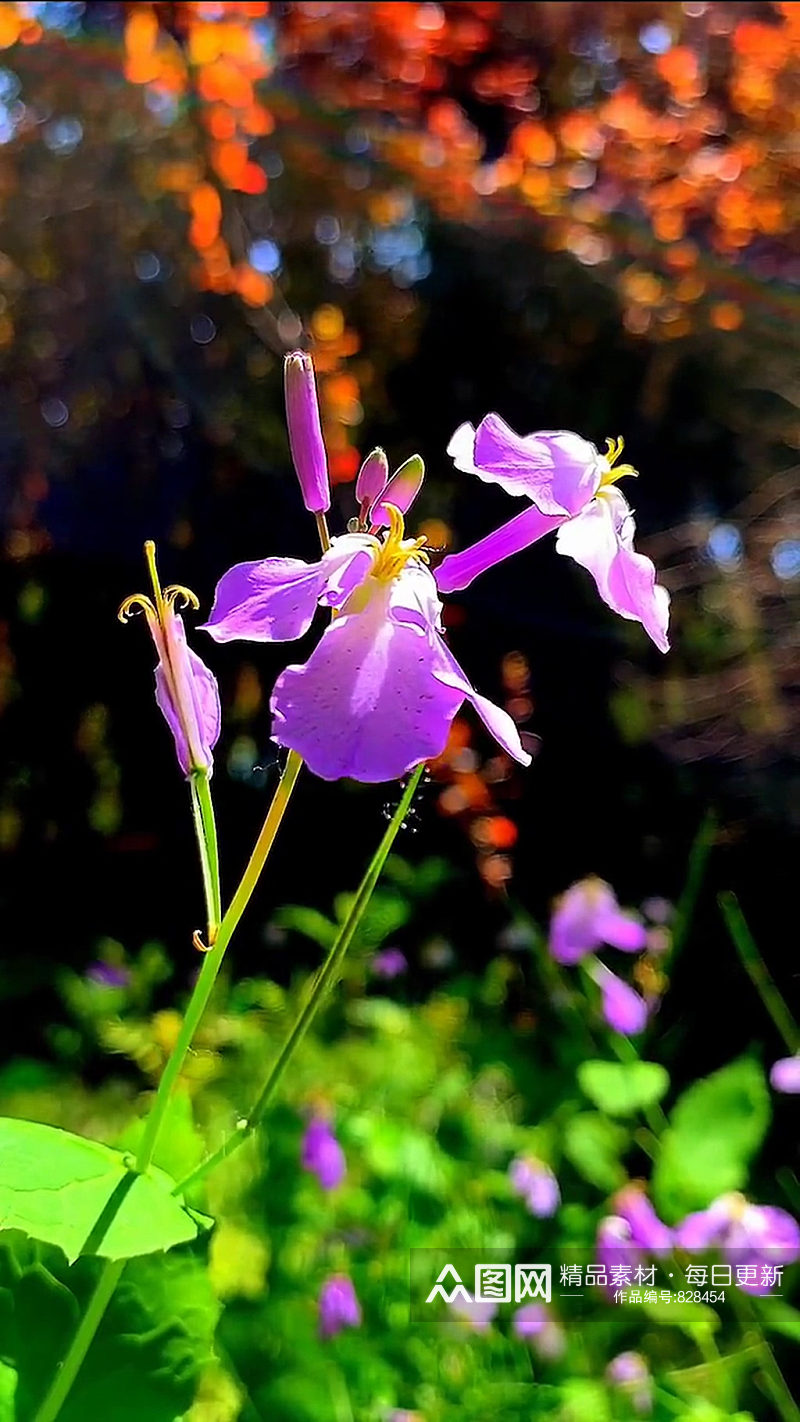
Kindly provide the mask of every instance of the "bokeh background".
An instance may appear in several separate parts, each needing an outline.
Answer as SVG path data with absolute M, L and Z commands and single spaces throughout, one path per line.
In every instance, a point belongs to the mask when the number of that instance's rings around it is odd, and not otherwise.
M 114 620 L 120 598 L 143 585 L 142 541 L 156 538 L 165 578 L 195 587 L 206 609 L 217 577 L 235 560 L 276 553 L 311 556 L 316 542 L 290 469 L 282 414 L 281 353 L 309 343 L 317 363 L 336 494 L 333 529 L 346 526 L 359 455 L 381 442 L 396 462 L 418 449 L 429 471 L 416 522 L 434 543 L 461 546 L 508 516 L 505 496 L 454 473 L 444 451 L 455 425 L 496 408 L 517 429 L 570 427 L 599 442 L 621 432 L 641 476 L 634 490 L 641 539 L 674 595 L 674 651 L 662 660 L 639 630 L 610 617 L 584 575 L 543 544 L 489 574 L 448 608 L 452 645 L 481 687 L 506 702 L 539 746 L 532 773 L 508 776 L 475 726 L 463 725 L 421 808 L 416 839 L 461 865 L 464 885 L 441 909 L 459 961 L 481 965 L 494 952 L 498 898 L 511 891 L 538 915 L 571 880 L 593 871 L 613 881 L 625 901 L 679 894 L 690 844 L 709 810 L 717 812 L 716 845 L 696 928 L 669 1010 L 698 1024 L 689 1049 L 702 1061 L 752 1028 L 747 988 L 716 925 L 714 890 L 736 885 L 775 973 L 791 996 L 798 984 L 786 934 L 797 901 L 789 848 L 799 819 L 797 621 L 800 575 L 797 475 L 797 194 L 792 143 L 798 115 L 798 7 L 790 4 L 72 4 L 4 5 L 0 17 L 2 629 L 3 1032 L 10 1050 L 46 1051 L 55 967 L 90 963 L 107 937 L 134 949 L 153 934 L 186 953 L 186 904 L 199 899 L 182 786 L 152 700 L 146 636 Z M 215 781 L 228 884 L 243 863 L 276 772 L 267 701 L 284 649 L 210 648 L 227 715 Z M 236 947 L 242 964 L 258 963 L 269 905 L 300 893 L 321 905 L 357 871 L 382 819 L 382 794 L 306 784 L 301 800 L 302 852 L 287 842 Z

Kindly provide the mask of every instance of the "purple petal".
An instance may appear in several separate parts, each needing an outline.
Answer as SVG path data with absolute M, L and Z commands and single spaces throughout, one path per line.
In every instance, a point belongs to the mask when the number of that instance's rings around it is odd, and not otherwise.
M 325 1281 L 320 1292 L 319 1301 L 319 1332 L 321 1337 L 326 1338 L 332 1337 L 346 1327 L 356 1327 L 360 1325 L 362 1317 L 361 1311 L 352 1281 L 345 1275 L 335 1275 Z
M 742 1231 L 750 1248 L 766 1262 L 788 1264 L 794 1263 L 800 1256 L 800 1227 L 795 1219 L 786 1211 L 778 1207 L 749 1205 L 741 1219 Z
M 213 765 L 212 750 L 220 734 L 221 712 L 217 680 L 197 654 L 187 646 L 183 620 L 169 609 L 161 648 L 163 653 L 155 672 L 156 701 L 173 735 L 179 765 L 186 776 L 194 769 L 203 769 L 211 773 Z
M 627 984 L 605 968 L 599 982 L 601 990 L 603 1015 L 607 1023 L 616 1031 L 624 1035 L 639 1035 L 647 1025 L 648 1009 L 646 1002 Z
M 394 586 L 376 588 L 363 611 L 338 618 L 326 631 L 305 666 L 289 666 L 277 681 L 271 702 L 275 740 L 303 756 L 312 772 L 329 781 L 346 776 L 373 784 L 399 778 L 421 762 L 441 753 L 446 743 L 450 724 L 464 696 L 435 677 L 442 655 L 430 633 L 389 616 Z
M 551 919 L 549 945 L 551 955 L 561 964 L 574 964 L 607 943 L 625 951 L 641 951 L 646 945 L 646 929 L 637 921 L 621 911 L 612 888 L 595 875 L 571 885 L 558 902 Z
M 549 1319 L 546 1306 L 533 1303 L 519 1308 L 514 1315 L 512 1323 L 512 1330 L 516 1336 L 523 1339 L 537 1335 L 547 1326 Z
M 480 717 L 493 737 L 512 759 L 525 766 L 530 765 L 532 757 L 523 749 L 516 725 L 508 713 L 480 694 L 472 687 L 465 674 L 445 645 L 441 643 L 441 662 L 434 672 L 435 678 L 441 685 L 461 693 L 462 698 L 467 699 Z
M 371 961 L 371 971 L 375 976 L 386 979 L 391 979 L 405 973 L 409 967 L 406 957 L 400 949 L 392 948 L 386 948 L 374 954 Z
M 414 455 L 409 458 L 395 473 L 383 489 L 380 499 L 372 508 L 370 514 L 370 523 L 376 527 L 389 526 L 390 520 L 385 506 L 390 503 L 404 515 L 414 502 L 423 484 L 425 468 L 424 463 L 420 456 Z
M 594 578 L 601 596 L 611 609 L 627 619 L 640 621 L 658 648 L 665 653 L 668 649 L 669 594 L 666 589 L 656 583 L 656 572 L 651 560 L 633 549 L 635 524 L 627 502 L 618 490 L 608 487 L 578 515 L 559 529 L 556 542 L 557 551 L 572 558 L 588 570 Z
M 210 617 L 204 628 L 218 643 L 233 640 L 266 641 L 288 641 L 297 639 L 309 629 L 319 601 L 337 607 L 368 574 L 377 546 L 375 541 L 359 535 L 346 535 L 337 540 L 319 562 L 311 564 L 292 558 L 275 558 L 238 564 L 224 574 L 217 587 Z
M 565 520 L 565 515 L 551 516 L 544 514 L 536 506 L 532 506 L 481 540 L 457 553 L 447 555 L 434 573 L 440 592 L 449 593 L 466 588 L 476 577 L 506 558 L 530 546 L 548 533 L 558 530 Z
M 317 1176 L 323 1189 L 331 1191 L 340 1185 L 346 1173 L 346 1163 L 343 1150 L 327 1122 L 321 1118 L 315 1117 L 309 1123 L 303 1138 L 301 1150 L 301 1159 L 303 1167 Z
M 787 1094 L 800 1094 L 800 1055 L 780 1059 L 773 1064 L 770 1073 L 770 1083 L 774 1090 Z
M 312 513 L 325 513 L 330 507 L 330 492 L 326 452 L 323 438 L 313 364 L 310 354 L 296 350 L 286 356 L 284 364 L 284 377 L 286 412 L 290 447 L 305 506 Z
M 470 425 L 461 425 L 452 438 L 447 450 L 459 469 L 474 473 L 484 481 L 497 483 L 512 495 L 528 497 L 544 514 L 577 514 L 595 494 L 600 482 L 603 467 L 596 446 L 570 431 L 542 431 L 525 436 L 518 435 L 497 414 L 486 415 L 475 432 Z
M 616 1215 L 626 1220 L 630 1227 L 633 1242 L 642 1249 L 651 1254 L 662 1255 L 670 1252 L 673 1245 L 672 1231 L 658 1217 L 649 1199 L 642 1189 L 635 1185 L 627 1185 L 614 1197 L 613 1205 Z
M 731 1196 L 722 1196 L 707 1209 L 689 1214 L 675 1229 L 675 1241 L 679 1247 L 690 1252 L 702 1252 L 725 1240 L 731 1228 Z

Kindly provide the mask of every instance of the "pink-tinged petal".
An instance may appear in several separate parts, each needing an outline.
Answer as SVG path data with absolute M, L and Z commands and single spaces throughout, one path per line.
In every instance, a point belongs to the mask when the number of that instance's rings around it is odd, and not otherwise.
M 626 1220 L 630 1226 L 633 1242 L 648 1253 L 662 1255 L 669 1253 L 673 1245 L 673 1234 L 669 1227 L 661 1221 L 645 1192 L 635 1184 L 629 1184 L 618 1192 L 612 1203 L 616 1215 Z
M 210 773 L 213 767 L 212 750 L 220 734 L 221 714 L 219 694 L 216 678 L 197 654 L 188 647 L 182 620 L 176 613 L 168 611 L 166 636 L 161 643 L 164 653 L 155 671 L 156 701 L 173 735 L 180 767 L 187 776 L 193 769 L 204 769 Z
M 441 753 L 446 743 L 450 724 L 464 696 L 458 691 L 442 684 L 433 676 L 441 655 L 430 634 L 389 617 L 390 587 L 376 588 L 363 611 L 341 617 L 329 626 L 305 666 L 289 666 L 277 681 L 271 703 L 276 741 L 302 755 L 312 772 L 327 780 L 349 777 L 372 784 L 399 778 L 421 762 Z
M 645 949 L 647 938 L 645 927 L 620 909 L 612 887 L 594 875 L 575 883 L 561 896 L 551 917 L 549 943 L 550 952 L 556 961 L 566 965 L 576 963 L 605 944 L 627 951 L 635 952 Z
M 604 466 L 595 446 L 577 434 L 569 431 L 540 431 L 524 436 L 517 435 L 497 414 L 489 414 L 480 423 L 475 434 L 474 463 L 479 477 L 495 482 L 511 494 L 528 496 L 545 514 L 577 514 L 595 494 L 599 486 Z
M 286 355 L 284 366 L 284 378 L 287 424 L 292 457 L 306 508 L 312 513 L 325 513 L 330 507 L 330 492 L 326 451 L 323 437 L 313 363 L 310 355 L 300 350 Z
M 725 1241 L 731 1227 L 731 1195 L 718 1198 L 708 1209 L 688 1214 L 675 1230 L 675 1239 L 677 1246 L 690 1252 L 701 1252 Z
M 773 1065 L 770 1072 L 770 1083 L 774 1090 L 786 1094 L 800 1094 L 800 1055 L 777 1060 Z
M 665 653 L 668 649 L 669 594 L 666 589 L 656 583 L 656 571 L 650 559 L 633 549 L 635 524 L 627 502 L 618 490 L 606 487 L 578 516 L 563 524 L 557 533 L 556 548 L 559 553 L 572 557 L 592 574 L 602 598 L 611 609 L 627 619 L 640 621 L 658 648 Z
M 320 1291 L 318 1306 L 318 1326 L 320 1336 L 325 1339 L 334 1336 L 346 1327 L 358 1327 L 362 1320 L 361 1308 L 352 1282 L 347 1275 L 335 1275 L 326 1280 Z
M 512 495 L 529 497 L 544 514 L 577 514 L 595 494 L 600 483 L 604 466 L 595 446 L 575 433 L 567 431 L 542 431 L 524 436 L 517 435 L 497 414 L 489 414 L 481 422 L 476 431 L 470 424 L 461 425 L 453 435 L 447 451 L 459 469 L 475 474 L 484 481 L 497 483 Z
M 565 515 L 553 516 L 542 513 L 536 506 L 532 506 L 476 543 L 456 553 L 447 555 L 434 573 L 436 583 L 442 593 L 451 593 L 465 588 L 478 576 L 501 561 L 530 546 L 548 533 L 557 531 L 564 522 Z
M 644 1031 L 648 1017 L 648 1008 L 646 1002 L 626 983 L 605 968 L 599 981 L 602 997 L 602 1009 L 605 1020 L 613 1029 L 623 1035 L 637 1035 Z
M 800 1227 L 794 1217 L 779 1207 L 751 1205 L 746 1208 L 740 1222 L 742 1238 L 736 1241 L 736 1245 L 749 1248 L 766 1262 L 789 1264 L 796 1262 L 800 1255 Z M 729 1247 L 735 1247 L 734 1240 L 729 1240 Z
M 386 508 L 389 503 L 405 515 L 418 495 L 424 481 L 425 466 L 420 456 L 414 455 L 409 458 L 395 473 L 385 486 L 379 499 L 372 508 L 369 516 L 371 524 L 377 527 L 389 526 L 390 520 Z
M 445 644 L 441 643 L 441 662 L 434 672 L 435 679 L 444 687 L 452 688 L 471 704 L 493 737 L 512 759 L 525 766 L 530 765 L 532 757 L 523 749 L 518 730 L 511 716 L 504 710 L 475 690 Z
M 383 492 L 387 482 L 389 466 L 387 456 L 382 448 L 376 447 L 363 461 L 356 480 L 355 495 L 359 508 L 365 515 Z
M 296 640 L 309 629 L 320 600 L 330 606 L 338 606 L 368 574 L 377 546 L 375 541 L 359 535 L 347 535 L 337 540 L 319 562 L 311 564 L 292 558 L 275 558 L 238 564 L 229 570 L 218 583 L 210 618 L 203 628 L 217 641 L 243 640 L 271 642 Z

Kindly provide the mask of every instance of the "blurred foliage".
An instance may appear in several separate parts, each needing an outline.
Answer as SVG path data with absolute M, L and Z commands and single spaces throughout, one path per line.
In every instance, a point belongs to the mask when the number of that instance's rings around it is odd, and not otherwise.
M 774 1194 L 774 1183 L 756 1163 L 770 1117 L 762 1066 L 752 1056 L 730 1063 L 676 1097 L 663 1061 L 614 1058 L 622 1040 L 610 1034 L 581 980 L 555 967 L 529 918 L 512 921 L 514 948 L 498 955 L 483 975 L 463 974 L 419 999 L 402 975 L 388 985 L 369 972 L 374 951 L 395 938 L 425 949 L 427 900 L 447 871 L 439 859 L 413 865 L 395 855 L 335 997 L 299 1052 L 263 1129 L 189 1194 L 216 1218 L 213 1233 L 193 1245 L 131 1264 L 64 1417 L 116 1416 L 201 1422 L 269 1417 L 290 1422 L 420 1418 L 551 1417 L 565 1422 L 634 1416 L 622 1393 L 602 1376 L 612 1356 L 635 1344 L 656 1376 L 653 1418 L 687 1417 L 699 1422 L 772 1417 L 763 1338 L 800 1340 L 800 1316 L 781 1300 L 752 1300 L 744 1317 L 728 1306 L 692 1305 L 676 1327 L 660 1304 L 614 1306 L 598 1292 L 585 1323 L 566 1327 L 564 1353 L 547 1359 L 515 1336 L 502 1312 L 493 1326 L 409 1323 L 409 1249 L 502 1249 L 522 1260 L 578 1247 L 590 1258 L 597 1224 L 610 1211 L 609 1196 L 626 1181 L 652 1178 L 656 1203 L 671 1220 L 731 1187 Z M 165 1046 L 164 1012 L 149 1006 L 158 976 L 151 950 L 124 958 L 126 982 L 63 978 L 77 1037 L 54 1071 L 9 1067 L 0 1076 L 0 1111 L 25 1111 L 80 1132 L 92 1131 L 128 1150 L 136 1144 L 137 1091 Z M 156 1153 L 156 1164 L 180 1177 L 235 1127 L 301 1003 L 308 983 L 301 973 L 284 989 L 265 979 L 247 979 L 218 991 Z M 1 1359 L 18 1370 L 16 1422 L 26 1422 L 51 1348 L 85 1297 L 93 1266 L 85 1258 L 67 1272 L 59 1252 L 10 1234 L 0 1248 Z M 312 1115 L 329 1118 L 346 1153 L 347 1173 L 343 1185 L 327 1193 L 299 1160 L 304 1122 Z M 545 1160 L 558 1176 L 563 1202 L 554 1220 L 533 1218 L 512 1190 L 507 1167 L 519 1155 Z M 341 1272 L 352 1277 L 363 1314 L 362 1325 L 324 1341 L 317 1331 L 317 1297 L 324 1279 Z M 90 1059 L 99 1034 L 144 1073 L 85 1086 L 74 1064 Z M 276 915 L 284 930 L 327 946 L 332 924 L 287 908 Z M 663 1147 L 653 1137 L 651 1108 L 663 1100 Z M 715 1329 L 713 1357 L 698 1328 Z M 658 1027 L 649 1052 L 660 1053 Z M 25 1325 L 33 1309 L 40 1327 Z

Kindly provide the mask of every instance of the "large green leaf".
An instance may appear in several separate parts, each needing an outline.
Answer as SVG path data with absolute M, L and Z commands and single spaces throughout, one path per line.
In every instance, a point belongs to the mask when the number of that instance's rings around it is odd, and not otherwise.
M 13 1367 L 0 1361 L 0 1422 L 15 1422 L 15 1405 L 14 1400 L 17 1383 L 17 1374 Z
M 654 1104 L 662 1098 L 669 1086 L 669 1076 L 664 1067 L 656 1063 L 639 1061 L 620 1063 L 589 1059 L 579 1065 L 577 1075 L 581 1089 L 600 1110 L 615 1116 L 627 1116 Z
M 212 1361 L 214 1332 L 219 1312 L 203 1263 L 186 1249 L 133 1260 L 126 1267 L 109 1308 L 59 1418 L 59 1422 L 89 1422 L 105 1418 L 123 1422 L 172 1422 L 191 1405 L 202 1370 Z M 99 1263 L 85 1258 L 69 1269 L 59 1251 L 9 1232 L 0 1244 L 0 1301 L 5 1300 L 10 1321 L 2 1343 L 18 1375 L 14 1422 L 30 1422 L 66 1349 L 96 1280 Z M 3 1376 L 0 1370 L 0 1422 L 8 1422 L 2 1408 Z
M 0 1230 L 15 1230 L 60 1248 L 71 1263 L 81 1255 L 95 1254 L 110 1259 L 125 1259 L 166 1249 L 194 1239 L 211 1221 L 185 1208 L 181 1200 L 171 1194 L 174 1183 L 165 1173 L 152 1169 L 143 1174 L 134 1173 L 127 1156 L 104 1145 L 49 1126 L 17 1119 L 0 1118 Z
M 741 1058 L 693 1085 L 680 1097 L 671 1115 L 669 1127 L 662 1139 L 662 1147 L 653 1176 L 654 1197 L 659 1212 L 671 1223 L 689 1212 L 704 1208 L 722 1193 L 743 1188 L 746 1182 L 749 1163 L 761 1144 L 769 1124 L 770 1112 L 769 1094 L 761 1067 L 753 1059 Z

